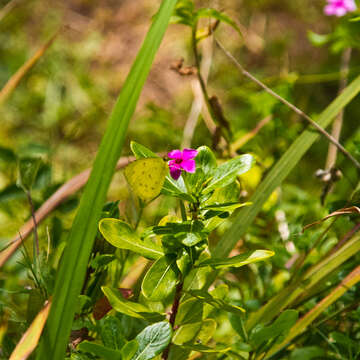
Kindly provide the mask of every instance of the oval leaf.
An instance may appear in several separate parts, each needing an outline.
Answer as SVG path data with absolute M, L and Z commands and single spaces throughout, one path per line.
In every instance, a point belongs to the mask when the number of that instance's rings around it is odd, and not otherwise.
M 162 314 L 153 312 L 145 306 L 141 304 L 126 300 L 120 296 L 120 292 L 115 289 L 108 287 L 102 287 L 103 292 L 109 301 L 112 307 L 117 311 L 129 316 L 149 321 L 158 321 L 163 319 L 165 317 Z
M 126 166 L 124 173 L 127 180 L 135 195 L 139 197 L 142 201 L 148 201 L 154 198 L 159 195 L 164 183 L 167 171 L 167 166 L 165 162 L 160 158 L 143 158 L 135 161 Z
M 177 277 L 176 267 L 175 263 L 176 259 L 172 259 L 164 256 L 157 260 L 146 274 L 143 280 L 142 285 L 142 291 L 146 298 L 156 301 L 162 300 L 168 296 L 175 288 L 178 276 Z
M 154 260 L 158 259 L 164 255 L 161 247 L 157 245 L 146 239 L 142 241 L 128 224 L 120 220 L 111 218 L 105 218 L 100 221 L 99 225 L 99 229 L 104 238 L 111 244 L 117 248 L 130 250 L 139 254 L 146 258 Z
M 240 267 L 252 263 L 264 260 L 274 255 L 274 251 L 264 250 L 257 250 L 253 251 L 247 252 L 246 253 L 232 257 L 228 258 L 219 259 L 215 258 L 211 258 L 204 261 L 197 265 L 199 267 L 210 266 L 215 268 L 236 267 Z
M 161 322 L 154 324 L 147 327 L 139 334 L 135 337 L 139 345 L 138 350 L 131 360 L 149 360 L 160 354 L 168 345 L 171 339 L 172 334 L 171 325 L 167 322 Z
M 235 180 L 237 176 L 242 174 L 246 172 L 251 168 L 253 162 L 253 158 L 250 154 L 246 154 L 235 158 L 220 165 L 215 171 L 211 179 L 206 187 L 203 192 L 205 194 L 210 192 L 218 188 L 221 188 L 227 186 Z

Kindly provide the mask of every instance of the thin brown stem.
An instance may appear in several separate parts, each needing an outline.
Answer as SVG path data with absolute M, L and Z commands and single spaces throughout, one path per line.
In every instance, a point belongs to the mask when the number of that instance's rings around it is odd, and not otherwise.
M 226 129 L 228 126 L 225 119 L 219 118 L 215 111 L 215 106 L 212 102 L 213 99 L 217 105 L 217 98 L 210 98 L 207 90 L 206 83 L 201 73 L 201 69 L 200 56 L 198 52 L 196 35 L 197 27 L 196 24 L 192 30 L 192 47 L 195 60 L 195 65 L 197 69 L 197 74 L 200 86 L 203 94 L 204 100 L 210 115 L 216 125 L 220 128 L 222 136 L 223 136 L 229 145 L 230 138 L 229 129 Z
M 182 295 L 183 283 L 181 280 L 177 285 L 176 287 L 174 299 L 170 315 L 169 322 L 172 328 L 173 329 L 174 329 L 176 317 L 179 308 L 181 296 Z M 171 345 L 171 342 L 166 349 L 164 351 L 162 356 L 162 360 L 167 360 L 168 358 Z
M 303 118 L 317 130 L 321 134 L 326 138 L 340 150 L 355 166 L 360 171 L 360 164 L 340 143 L 331 135 L 301 110 L 282 97 L 267 86 L 246 70 L 244 68 L 226 48 L 216 39 L 214 40 L 218 46 L 224 53 L 234 64 L 239 70 L 242 74 L 257 84 L 268 93 L 287 106 L 296 113 Z

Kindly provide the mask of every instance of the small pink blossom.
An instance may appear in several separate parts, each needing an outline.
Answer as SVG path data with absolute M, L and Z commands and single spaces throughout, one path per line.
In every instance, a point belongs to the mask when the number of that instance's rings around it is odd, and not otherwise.
M 176 180 L 180 177 L 182 169 L 183 170 L 189 173 L 195 173 L 196 164 L 194 159 L 198 154 L 197 150 L 191 149 L 184 149 L 183 151 L 179 150 L 173 150 L 167 154 L 170 159 L 174 159 L 168 162 L 171 177 Z
M 354 0 L 327 0 L 328 3 L 324 9 L 324 13 L 329 16 L 334 15 L 338 17 L 340 17 L 346 15 L 346 13 L 350 12 L 355 11 L 357 7 Z

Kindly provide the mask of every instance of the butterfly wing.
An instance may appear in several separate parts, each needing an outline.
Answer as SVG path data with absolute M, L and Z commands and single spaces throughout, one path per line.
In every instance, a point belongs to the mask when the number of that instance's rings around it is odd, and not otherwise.
M 161 190 L 164 183 L 167 171 L 167 166 L 165 162 L 160 158 L 146 158 L 137 160 L 129 164 L 125 169 L 125 176 L 133 192 L 137 196 L 145 202 L 154 198 L 159 194 Z

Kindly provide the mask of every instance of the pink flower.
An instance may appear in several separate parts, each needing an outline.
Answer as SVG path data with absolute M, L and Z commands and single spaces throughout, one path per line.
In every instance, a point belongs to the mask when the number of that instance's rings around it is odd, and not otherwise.
M 174 159 L 168 162 L 171 177 L 176 180 L 180 177 L 182 169 L 183 170 L 189 173 L 195 173 L 196 164 L 194 159 L 198 154 L 197 150 L 191 149 L 184 149 L 183 151 L 179 150 L 173 150 L 167 154 L 170 159 Z
M 328 3 L 324 9 L 324 13 L 329 16 L 334 15 L 339 17 L 343 16 L 348 12 L 355 11 L 357 7 L 354 0 L 327 0 Z

